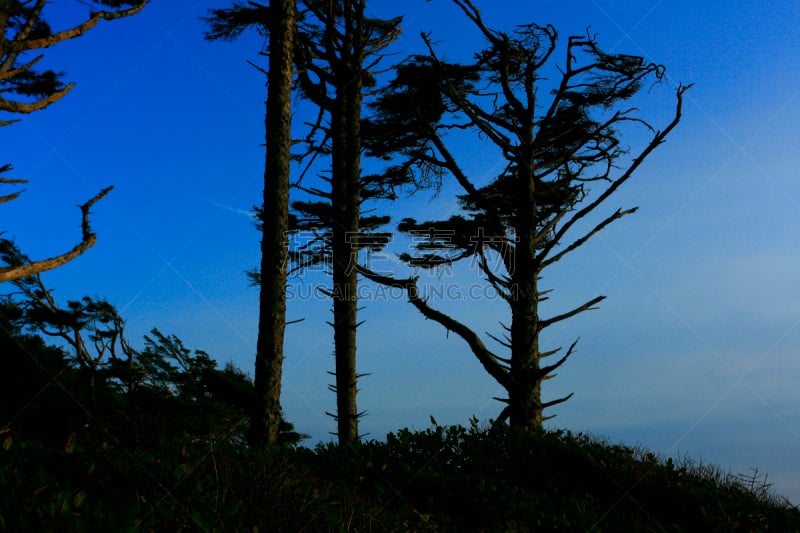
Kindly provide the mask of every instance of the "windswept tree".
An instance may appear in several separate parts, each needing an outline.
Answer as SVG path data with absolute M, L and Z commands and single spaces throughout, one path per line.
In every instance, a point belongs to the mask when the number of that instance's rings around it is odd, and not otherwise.
M 142 10 L 146 4 L 146 0 L 91 0 L 84 3 L 93 9 L 80 24 L 55 32 L 43 16 L 48 0 L 0 0 L 0 112 L 13 115 L 26 114 L 41 110 L 64 97 L 74 87 L 74 83 L 64 84 L 63 74 L 52 70 L 39 70 L 35 67 L 43 57 L 42 50 L 69 39 L 79 37 L 103 20 L 113 20 L 133 15 Z M 96 242 L 96 236 L 91 230 L 88 217 L 91 206 L 105 196 L 111 188 L 107 188 L 80 207 L 83 216 L 81 241 L 69 251 L 60 255 L 14 267 L 0 268 L 0 282 L 9 281 L 53 269 L 70 261 L 82 254 Z M 26 183 L 24 179 L 4 177 L 11 169 L 11 165 L 4 164 L 0 166 L 0 185 L 14 185 Z M 16 199 L 21 191 L 17 191 L 9 194 L 0 194 L 0 204 Z M 20 119 L 0 117 L 0 126 L 9 126 Z M 0 228 L 1 235 L 6 228 Z
M 104 368 L 113 365 L 131 379 L 124 380 L 129 391 L 134 388 L 135 377 L 131 370 L 136 352 L 128 342 L 125 334 L 124 321 L 115 308 L 105 300 L 86 296 L 79 300 L 70 301 L 63 307 L 56 302 L 51 290 L 46 287 L 39 273 L 13 280 L 12 284 L 16 290 L 12 295 L 13 305 L 20 310 L 24 324 L 38 333 L 57 339 L 72 350 L 72 360 L 79 371 L 83 390 L 81 396 L 92 411 L 97 405 L 98 378 Z M 0 242 L 0 264 L 15 266 L 30 264 L 29 259 L 11 241 Z
M 98 432 L 118 443 L 147 447 L 158 444 L 158 439 L 170 436 L 240 444 L 245 442 L 249 410 L 253 403 L 254 385 L 250 378 L 230 362 L 222 368 L 203 350 L 189 350 L 175 335 L 166 335 L 154 328 L 144 339 L 144 349 L 137 349 L 128 341 L 125 321 L 111 303 L 100 297 L 84 297 L 61 304 L 36 273 L 12 282 L 16 290 L 0 299 L 0 431 L 9 430 L 27 436 L 55 437 L 63 446 L 63 437 L 81 427 Z M 293 444 L 306 437 L 294 431 L 291 423 L 281 420 L 278 443 Z M 27 260 L 15 247 L 0 245 L 0 263 L 15 264 Z M 63 348 L 48 347 L 39 335 L 58 342 Z
M 294 0 L 272 0 L 268 7 L 252 2 L 246 5 L 236 4 L 229 8 L 212 11 L 207 19 L 210 28 L 206 36 L 211 40 L 235 38 L 252 25 L 269 35 L 268 49 L 267 94 L 265 122 L 266 146 L 263 197 L 264 214 L 261 219 L 261 271 L 259 321 L 255 369 L 255 401 L 252 408 L 249 439 L 252 444 L 273 444 L 278 442 L 282 418 L 280 402 L 285 328 L 286 324 L 286 288 L 288 253 L 285 240 L 289 230 L 289 192 L 291 165 L 291 113 L 294 49 L 297 20 L 297 8 Z
M 597 296 L 569 311 L 553 316 L 542 316 L 540 305 L 548 297 L 539 284 L 543 271 L 571 253 L 614 222 L 637 209 L 616 209 L 583 227 L 667 137 L 680 121 L 684 86 L 678 86 L 674 118 L 660 131 L 640 117 L 636 108 L 622 107 L 646 84 L 664 79 L 664 68 L 636 56 L 605 53 L 591 35 L 569 37 L 560 70 L 549 65 L 557 46 L 557 34 L 553 26 L 520 25 L 511 33 L 489 29 L 471 0 L 453 0 L 485 39 L 486 47 L 475 54 L 472 64 L 449 64 L 439 57 L 428 36 L 423 36 L 429 52 L 401 65 L 393 82 L 375 104 L 379 115 L 372 126 L 376 131 L 374 150 L 402 157 L 428 171 L 446 173 L 461 186 L 460 204 L 464 213 L 445 220 L 421 222 L 406 218 L 398 229 L 416 234 L 416 253 L 402 256 L 412 267 L 432 268 L 469 259 L 507 304 L 511 315 L 504 338 L 491 337 L 508 351 L 501 356 L 494 352 L 473 329 L 429 305 L 418 292 L 417 278 L 395 279 L 361 268 L 362 273 L 375 281 L 406 289 L 409 300 L 423 315 L 462 337 L 484 368 L 508 393 L 498 421 L 509 419 L 512 427 L 541 428 L 545 409 L 567 400 L 571 395 L 548 401 L 542 400 L 541 386 L 574 352 L 575 342 L 565 350 L 541 347 L 540 336 L 546 328 L 594 308 L 605 296 Z M 493 145 L 498 158 L 506 160 L 504 170 L 488 184 L 477 183 L 449 143 L 448 132 L 469 132 Z M 621 132 L 632 131 L 628 126 L 641 126 L 652 135 L 634 154 L 622 146 Z M 547 80 L 555 74 L 555 85 Z

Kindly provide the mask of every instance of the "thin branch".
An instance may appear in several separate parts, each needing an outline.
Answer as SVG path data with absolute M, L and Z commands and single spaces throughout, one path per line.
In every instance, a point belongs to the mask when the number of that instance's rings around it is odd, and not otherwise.
M 378 274 L 357 263 L 355 268 L 363 276 L 372 281 L 386 286 L 404 289 L 407 293 L 408 301 L 424 316 L 439 323 L 449 331 L 453 331 L 465 341 L 484 368 L 499 384 L 505 387 L 508 380 L 508 370 L 500 363 L 500 359 L 487 348 L 477 334 L 467 326 L 447 315 L 430 307 L 424 300 L 419 297 L 416 277 L 405 279 L 398 279 Z
M 44 57 L 43 55 L 39 55 L 24 65 L 14 69 L 0 70 L 0 80 L 3 80 L 17 76 L 27 71 L 32 67 Z
M 544 379 L 555 370 L 564 364 L 569 357 L 573 354 L 574 349 L 577 344 L 579 339 L 574 341 L 567 351 L 565 355 L 556 362 L 551 365 L 546 366 L 539 369 L 540 376 Z
M 667 136 L 677 125 L 680 121 L 682 113 L 683 95 L 693 85 L 680 85 L 676 92 L 677 103 L 674 118 L 664 130 L 656 133 L 654 137 L 648 145 L 634 160 L 625 172 L 618 178 L 601 194 L 592 202 L 573 215 L 556 233 L 554 237 L 543 249 L 538 255 L 539 259 L 543 260 L 552 249 L 563 237 L 572 226 L 591 212 L 611 196 L 621 185 L 627 181 L 644 161 L 658 146 L 664 142 Z M 557 257 L 564 256 L 562 252 Z
M 545 409 L 561 403 L 565 402 L 575 395 L 573 394 L 575 393 L 571 393 L 566 396 L 549 402 L 543 403 L 541 406 L 543 411 Z M 553 418 L 553 416 L 551 416 L 547 418 Z
M 90 209 L 95 203 L 104 198 L 114 187 L 107 187 L 87 202 L 79 207 L 82 214 L 82 240 L 73 249 L 66 253 L 58 256 L 43 260 L 16 266 L 0 268 L 0 282 L 12 281 L 43 272 L 54 269 L 76 258 L 94 245 L 97 238 L 90 228 Z
M 543 259 L 543 253 L 538 256 L 542 259 L 542 268 L 543 268 L 558 261 L 566 255 L 581 246 L 599 232 L 616 220 L 628 215 L 636 212 L 638 208 L 632 208 L 624 211 L 618 210 L 598 224 L 590 231 L 582 237 L 578 239 L 549 259 Z
M 596 309 L 594 306 L 605 299 L 605 296 L 599 296 L 587 302 L 581 306 L 574 309 L 566 313 L 545 320 L 541 320 L 539 324 L 541 329 L 544 329 L 555 323 L 568 319 L 587 310 L 592 310 Z

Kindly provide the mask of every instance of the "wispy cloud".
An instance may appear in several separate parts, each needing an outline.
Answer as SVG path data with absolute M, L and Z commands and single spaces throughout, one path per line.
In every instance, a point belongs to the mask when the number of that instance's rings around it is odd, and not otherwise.
M 255 220 L 255 213 L 252 209 L 248 210 L 233 206 L 223 204 L 215 200 L 208 199 L 204 199 L 205 202 L 217 208 L 233 213 L 246 217 L 251 220 Z

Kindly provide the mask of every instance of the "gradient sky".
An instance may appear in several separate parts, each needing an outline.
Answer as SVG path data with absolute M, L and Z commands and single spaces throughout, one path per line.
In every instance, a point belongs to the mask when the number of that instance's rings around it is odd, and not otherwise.
M 555 289 L 548 313 L 571 307 L 602 293 L 608 297 L 600 309 L 573 319 L 543 340 L 554 347 L 580 339 L 577 352 L 543 391 L 547 400 L 575 391 L 575 398 L 555 408 L 549 426 L 591 433 L 619 443 L 640 444 L 668 456 L 687 456 L 743 474 L 757 467 L 781 494 L 800 504 L 800 226 L 800 147 L 800 5 L 796 1 L 556 0 L 477 2 L 491 26 L 508 30 L 516 23 L 554 24 L 563 39 L 591 28 L 606 51 L 641 55 L 667 66 L 667 82 L 644 92 L 637 104 L 657 126 L 669 122 L 677 82 L 696 84 L 686 96 L 683 122 L 606 208 L 640 206 L 639 212 L 617 223 L 545 274 L 544 284 Z M 249 215 L 262 190 L 264 76 L 245 62 L 256 61 L 264 40 L 253 33 L 232 44 L 204 42 L 201 16 L 224 0 L 156 2 L 134 18 L 101 25 L 80 39 L 47 50 L 45 63 L 78 84 L 64 100 L 0 131 L 3 160 L 15 166 L 14 176 L 30 179 L 25 195 L 0 210 L 0 227 L 35 259 L 68 249 L 79 236 L 79 205 L 109 183 L 116 190 L 93 210 L 99 243 L 80 259 L 43 277 L 61 301 L 87 294 L 105 297 L 119 308 L 134 340 L 153 327 L 250 371 L 255 347 L 258 296 L 242 272 L 258 263 L 258 237 Z M 372 373 L 361 381 L 360 408 L 368 410 L 360 429 L 376 439 L 399 427 L 426 428 L 431 414 L 440 423 L 465 423 L 472 414 L 483 420 L 499 414 L 498 390 L 459 338 L 422 319 L 410 305 L 373 289 L 365 303 L 359 348 L 359 370 Z M 327 282 L 322 276 L 293 280 L 288 318 L 306 320 L 287 329 L 283 403 L 287 418 L 316 441 L 330 439 L 336 425 L 324 412 L 336 409 L 325 371 L 333 369 L 329 301 L 309 296 L 308 285 Z M 380 18 L 405 14 L 404 33 L 387 65 L 423 48 L 418 32 L 430 30 L 450 59 L 465 57 L 477 46 L 476 33 L 448 0 L 371 1 L 371 14 Z M 501 303 L 483 297 L 475 301 L 439 301 L 440 307 L 483 332 L 508 317 Z M 395 216 L 435 217 L 454 212 L 448 187 L 436 200 L 426 193 L 390 205 L 374 206 Z M 487 180 L 496 164 L 479 151 L 464 149 L 462 155 Z M 466 266 L 438 279 L 443 285 L 465 287 L 479 279 Z M 54 26 L 74 18 L 79 1 L 52 4 Z M 641 136 L 628 138 L 634 148 Z

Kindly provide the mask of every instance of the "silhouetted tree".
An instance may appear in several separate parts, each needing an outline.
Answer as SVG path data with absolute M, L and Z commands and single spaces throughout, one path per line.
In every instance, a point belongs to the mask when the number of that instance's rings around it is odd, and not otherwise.
M 367 278 L 406 289 L 409 301 L 423 314 L 463 338 L 486 371 L 507 391 L 506 405 L 499 418 L 516 427 L 541 428 L 544 409 L 567 400 L 571 395 L 544 403 L 541 398 L 541 384 L 573 354 L 575 342 L 564 352 L 540 347 L 540 334 L 546 328 L 595 307 L 605 296 L 598 296 L 568 312 L 550 317 L 540 317 L 540 303 L 548 298 L 539 286 L 542 271 L 578 248 L 616 220 L 634 212 L 637 208 L 617 209 L 582 233 L 577 223 L 586 220 L 624 184 L 680 121 L 684 86 L 678 86 L 674 118 L 659 132 L 636 114 L 636 108 L 617 110 L 620 105 L 635 95 L 648 79 L 662 80 L 665 68 L 636 56 L 604 53 L 592 35 L 569 37 L 561 70 L 545 69 L 556 47 L 557 35 L 553 26 L 521 25 L 510 33 L 489 29 L 471 0 L 453 0 L 480 32 L 487 44 L 469 65 L 448 64 L 438 56 L 428 36 L 423 36 L 430 52 L 401 65 L 393 82 L 376 103 L 376 151 L 383 145 L 387 156 L 401 154 L 422 168 L 451 175 L 465 192 L 459 199 L 465 214 L 445 220 L 419 223 L 408 218 L 398 228 L 417 235 L 417 254 L 401 256 L 410 266 L 432 268 L 469 258 L 485 278 L 509 307 L 512 321 L 504 339 L 491 337 L 511 352 L 503 358 L 491 351 L 473 329 L 428 305 L 418 292 L 417 277 L 399 280 L 362 269 Z M 488 141 L 507 165 L 489 185 L 480 186 L 448 146 L 446 133 L 457 129 Z M 631 157 L 621 145 L 621 132 L 624 125 L 641 125 L 653 133 L 651 140 Z M 546 98 L 545 81 L 559 71 L 560 79 Z M 552 365 L 544 361 L 562 352 Z
M 266 152 L 263 197 L 263 206 L 266 216 L 262 216 L 261 263 L 259 325 L 255 371 L 255 403 L 251 412 L 250 440 L 253 444 L 278 442 L 281 414 L 280 399 L 285 328 L 286 324 L 286 286 L 288 251 L 286 245 L 286 236 L 288 232 L 290 168 L 291 164 L 291 109 L 294 45 L 297 12 L 294 0 L 272 0 L 268 7 L 252 2 L 247 5 L 235 4 L 231 8 L 212 11 L 207 19 L 210 29 L 206 36 L 210 39 L 234 39 L 248 26 L 254 26 L 269 34 L 267 84 L 268 90 L 265 121 L 266 131 Z
M 340 443 L 358 441 L 358 418 L 364 414 L 357 409 L 357 381 L 360 376 L 356 365 L 358 314 L 358 274 L 356 268 L 360 249 L 381 247 L 388 237 L 375 233 L 374 229 L 389 221 L 388 217 L 361 217 L 361 206 L 365 200 L 384 195 L 391 186 L 386 179 L 378 183 L 370 176 L 363 176 L 361 168 L 362 144 L 361 124 L 364 93 L 375 84 L 373 69 L 380 62 L 384 49 L 399 36 L 400 19 L 384 20 L 370 18 L 365 14 L 366 0 L 307 0 L 306 7 L 320 25 L 301 34 L 299 48 L 302 52 L 299 79 L 303 94 L 319 107 L 321 114 L 315 128 L 322 132 L 322 139 L 313 139 L 314 130 L 306 139 L 309 143 L 309 155 L 330 154 L 329 191 L 306 188 L 302 190 L 325 198 L 325 202 L 297 202 L 292 205 L 299 215 L 295 229 L 309 231 L 313 228 L 325 228 L 326 232 L 321 242 L 329 252 L 333 289 L 327 293 L 333 300 L 335 383 L 331 388 L 336 392 L 338 437 Z
M 145 337 L 145 349 L 136 353 L 135 361 L 141 377 L 135 396 L 137 423 L 141 431 L 153 431 L 153 424 L 158 423 L 163 433 L 181 432 L 199 438 L 243 444 L 248 433 L 248 414 L 252 406 L 255 392 L 253 381 L 230 361 L 220 369 L 206 351 L 188 349 L 178 337 L 161 333 L 157 328 Z M 309 436 L 294 431 L 293 425 L 281 417 L 276 442 L 280 444 L 295 444 Z
M 39 273 L 11 281 L 17 290 L 16 303 L 22 314 L 22 320 L 26 327 L 47 336 L 57 338 L 72 349 L 72 360 L 79 370 L 84 386 L 82 397 L 91 410 L 97 406 L 97 383 L 101 368 L 112 364 L 121 369 L 128 368 L 126 384 L 129 391 L 133 388 L 135 379 L 129 371 L 134 363 L 135 351 L 126 339 L 123 320 L 113 305 L 102 299 L 85 296 L 80 300 L 68 301 L 66 307 L 59 306 L 50 290 L 44 284 Z M 30 264 L 28 258 L 10 241 L 0 241 L 0 260 L 10 266 Z
M 391 182 L 387 176 L 363 176 L 361 172 L 361 111 L 365 90 L 375 84 L 373 70 L 381 57 L 380 52 L 398 36 L 400 19 L 386 20 L 371 19 L 365 15 L 366 0 L 304 0 L 294 39 L 295 57 L 300 94 L 319 108 L 318 119 L 304 139 L 307 149 L 298 159 L 308 161 L 306 169 L 294 186 L 302 191 L 324 198 L 324 202 L 294 202 L 292 206 L 296 215 L 290 219 L 291 230 L 315 233 L 315 238 L 305 248 L 292 250 L 290 256 L 296 266 L 304 267 L 321 262 L 330 262 L 334 289 L 325 292 L 332 298 L 334 307 L 335 383 L 331 388 L 336 392 L 338 435 L 341 442 L 358 440 L 358 419 L 363 413 L 358 412 L 356 400 L 358 374 L 356 370 L 357 274 L 354 267 L 360 249 L 380 247 L 388 237 L 372 231 L 388 221 L 388 217 L 361 217 L 361 205 L 367 199 L 394 194 L 391 189 L 398 181 Z M 266 34 L 272 8 L 253 2 L 211 12 L 209 39 L 228 39 L 238 36 L 245 27 L 254 26 Z M 330 156 L 329 190 L 302 186 L 303 176 L 319 155 Z M 266 204 L 259 211 L 260 226 L 264 232 L 273 213 Z M 263 267 L 251 276 L 261 286 L 267 279 Z
M 84 21 L 64 30 L 54 31 L 42 16 L 48 0 L 0 0 L 0 112 L 15 114 L 26 114 L 41 110 L 62 98 L 74 87 L 74 83 L 63 84 L 63 74 L 50 70 L 38 71 L 35 67 L 42 58 L 42 54 L 29 58 L 29 54 L 82 35 L 102 20 L 113 20 L 137 14 L 146 4 L 146 0 L 88 0 L 84 3 L 93 8 L 100 8 L 89 13 Z M 53 269 L 72 260 L 94 245 L 96 238 L 89 225 L 89 208 L 111 191 L 110 186 L 81 206 L 82 217 L 82 240 L 68 252 L 51 258 L 12 267 L 0 268 L 0 282 L 8 281 Z M 25 184 L 27 180 L 3 177 L 12 168 L 8 163 L 0 166 L 0 185 Z M 20 191 L 9 194 L 0 195 L 0 204 L 19 197 Z M 10 125 L 19 119 L 0 119 L 0 126 Z

